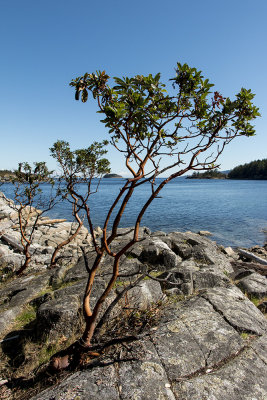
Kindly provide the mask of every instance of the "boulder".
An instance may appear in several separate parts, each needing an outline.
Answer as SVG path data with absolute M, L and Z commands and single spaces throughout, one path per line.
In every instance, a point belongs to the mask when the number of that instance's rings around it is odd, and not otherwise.
M 128 280 L 135 279 L 137 275 L 144 271 L 144 265 L 136 258 L 129 257 L 131 258 L 126 257 L 122 257 L 121 262 L 120 260 L 119 276 L 119 280 Z M 102 265 L 101 268 L 103 272 L 106 276 L 111 275 L 112 270 L 113 260 L 107 261 L 109 260 L 104 260 Z M 135 274 L 136 276 L 133 275 Z
M 12 208 L 6 204 L 1 203 L 0 206 L 0 220 L 5 219 L 12 219 L 16 217 L 17 216 L 17 212 Z
M 88 273 L 85 266 L 84 260 L 81 258 L 75 265 L 68 269 L 68 270 L 64 278 L 64 282 L 66 283 L 71 282 L 78 281 L 82 279 L 87 279 L 88 277 Z M 90 256 L 90 253 L 87 257 L 88 259 L 89 267 L 92 267 L 95 257 L 94 255 Z
M 221 271 L 215 271 L 212 269 L 204 269 L 206 270 L 201 270 L 193 272 L 193 284 L 194 290 L 198 290 L 206 288 L 221 287 L 226 287 L 229 285 L 230 281 L 228 277 L 220 272 Z
M 177 266 L 182 260 L 182 258 L 176 254 L 171 249 L 166 242 L 157 237 L 156 237 L 146 243 L 146 247 L 142 242 L 143 249 L 140 254 L 139 259 L 143 262 L 148 263 L 151 265 L 162 265 L 167 269 L 171 269 Z
M 235 260 L 238 260 L 239 259 L 239 255 L 231 248 L 233 247 L 227 247 L 223 249 L 223 252 L 227 255 Z
M 207 238 L 191 232 L 179 233 L 181 232 L 173 232 L 162 238 L 163 241 L 171 241 L 171 249 L 177 254 L 184 259 L 193 259 L 197 264 L 212 265 L 216 265 L 216 268 L 222 272 L 232 273 L 233 269 L 227 257 L 222 252 L 216 244 Z
M 233 275 L 232 273 L 232 278 L 236 281 L 248 276 L 254 273 L 254 270 L 252 269 L 239 268 L 241 269 L 237 269 Z
M 14 272 L 20 268 L 23 263 L 25 258 L 24 257 L 23 255 L 16 253 L 4 252 L 7 253 L 0 258 L 0 268 L 6 272 Z
M 240 279 L 237 285 L 241 290 L 249 296 L 254 297 L 261 298 L 266 296 L 267 294 L 267 278 L 255 272 L 251 274 Z
M 135 308 L 141 310 L 145 310 L 149 308 L 153 303 L 156 303 L 164 299 L 164 296 L 160 286 L 159 282 L 151 280 L 144 280 L 136 286 L 128 291 L 127 296 L 127 300 L 129 308 Z
M 228 287 L 230 283 L 229 278 L 219 270 L 217 270 L 216 266 L 212 266 L 205 268 L 201 268 L 192 260 L 194 259 L 190 259 L 182 262 L 178 267 L 170 269 L 158 276 L 158 278 L 166 280 L 161 283 L 164 290 L 169 289 L 176 287 L 186 295 L 192 295 L 194 291 L 198 291 L 201 289 L 215 287 Z
M 204 236 L 212 236 L 212 233 L 208 231 L 202 230 L 198 232 L 199 235 Z
M 49 338 L 49 340 L 53 342 L 61 336 L 69 337 L 78 330 L 80 317 L 79 318 L 79 313 L 80 303 L 77 294 L 73 295 L 65 296 L 61 299 L 56 299 L 45 302 L 40 306 L 37 312 L 37 332 L 41 337 L 44 335 Z

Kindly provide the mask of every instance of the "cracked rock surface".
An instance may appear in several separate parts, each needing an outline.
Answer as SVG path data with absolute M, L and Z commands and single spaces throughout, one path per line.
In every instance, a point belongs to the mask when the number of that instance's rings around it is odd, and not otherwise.
M 16 279 L 16 282 L 12 281 L 5 285 L 0 288 L 0 338 L 11 328 L 17 316 L 23 311 L 24 307 L 40 293 L 43 289 L 47 287 L 49 280 L 49 273 L 45 273 L 35 276 L 31 276 L 23 277 Z
M 267 384 L 266 378 L 267 368 L 267 321 L 257 309 L 238 289 L 232 287 L 227 289 L 221 288 L 208 290 L 183 302 L 182 304 L 172 301 L 165 306 L 164 312 L 156 329 L 149 332 L 143 340 L 131 345 L 131 353 L 127 357 L 118 361 L 109 359 L 103 360 L 101 366 L 81 372 L 76 373 L 54 388 L 46 390 L 32 399 L 52 400 L 71 399 L 78 395 L 81 400 L 90 398 L 98 400 L 107 398 L 129 400 L 143 399 L 198 400 L 202 399 L 227 400 L 266 400 Z M 227 318 L 227 304 L 219 309 L 219 305 L 224 303 L 226 297 L 232 305 L 232 310 L 243 315 L 248 314 L 248 318 L 241 325 L 236 318 Z M 242 335 L 245 331 L 254 332 L 245 339 Z
M 254 264 L 243 259 L 239 260 L 236 252 L 223 249 L 206 237 L 192 232 L 152 233 L 146 228 L 141 228 L 140 239 L 121 259 L 120 274 L 114 293 L 108 298 L 107 306 L 130 283 L 136 280 L 145 270 L 149 270 L 149 276 L 130 289 L 127 294 L 111 313 L 109 323 L 122 319 L 132 310 L 139 315 L 149 315 L 150 307 L 158 307 L 159 314 L 154 323 L 144 331 L 140 339 L 127 343 L 120 343 L 99 357 L 88 362 L 83 370 L 75 372 L 52 388 L 48 388 L 31 399 L 38 400 L 157 400 L 267 400 L 267 328 L 266 307 L 257 308 L 247 295 L 252 294 L 266 302 L 263 286 L 266 281 L 266 275 L 255 273 Z M 37 234 L 41 247 L 35 246 L 35 251 L 42 259 L 41 267 L 30 271 L 24 276 L 0 284 L 0 340 L 8 338 L 16 333 L 16 319 L 28 305 L 34 307 L 36 314 L 33 322 L 36 337 L 40 339 L 44 336 L 47 343 L 57 343 L 63 336 L 72 337 L 78 330 L 81 319 L 82 299 L 88 275 L 82 258 L 74 262 L 79 257 L 70 255 L 68 263 L 62 263 L 57 269 L 48 269 L 46 259 L 51 249 L 66 230 L 67 225 L 53 226 L 59 237 L 51 236 L 47 227 Z M 111 277 L 111 258 L 107 256 L 103 259 L 93 287 L 91 302 L 93 307 Z M 0 243 L 0 259 L 11 269 L 22 261 L 18 250 L 14 251 L 5 243 Z M 119 229 L 119 236 L 111 247 L 112 251 L 118 251 L 127 244 L 133 233 L 131 228 Z M 2 207 L 1 216 L 5 229 L 9 230 L 8 219 L 11 211 L 6 207 Z M 96 256 L 87 242 L 87 261 L 90 269 Z M 68 247 L 68 252 L 77 252 L 77 248 Z M 255 295 L 255 286 L 260 294 Z
M 267 296 L 267 278 L 255 272 L 239 280 L 238 285 L 239 288 L 243 291 L 247 293 L 248 295 L 260 298 Z
M 205 399 L 224 400 L 265 400 L 267 392 L 266 369 L 266 335 L 257 340 L 249 346 L 239 355 L 220 367 L 208 373 L 178 382 L 174 383 L 174 393 L 177 399 L 184 400 L 190 399 L 193 400 Z M 258 351 L 260 352 L 261 356 L 259 356 Z

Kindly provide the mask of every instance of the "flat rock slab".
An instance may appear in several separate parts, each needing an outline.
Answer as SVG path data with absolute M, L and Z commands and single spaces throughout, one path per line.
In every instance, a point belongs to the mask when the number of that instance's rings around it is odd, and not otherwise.
M 267 332 L 267 321 L 263 314 L 257 308 L 237 287 L 233 286 L 228 288 L 215 288 L 203 290 L 201 296 L 208 300 L 215 310 L 222 315 L 225 320 L 239 332 L 252 333 L 252 334 L 261 335 Z
M 237 285 L 240 289 L 248 295 L 260 298 L 267 296 L 267 278 L 255 272 L 246 277 L 242 278 Z
M 222 318 L 220 314 L 215 311 L 209 302 L 202 298 L 197 297 L 189 301 L 180 309 L 173 309 L 153 336 L 153 342 L 161 359 L 163 360 L 168 376 L 173 380 L 194 374 L 198 371 L 203 369 L 208 368 L 220 361 L 227 359 L 242 348 L 243 342 L 238 332 Z
M 156 346 L 147 338 L 140 342 L 131 345 L 131 355 L 139 359 L 129 361 L 125 356 L 121 362 L 113 362 L 109 358 L 93 368 L 93 364 L 86 370 L 74 373 L 58 385 L 44 391 L 35 396 L 31 400 L 92 400 L 205 400 L 265 400 L 267 393 L 267 383 L 266 379 L 267 367 L 267 355 L 266 336 L 253 341 L 250 345 L 245 346 L 241 351 L 234 354 L 222 364 L 203 368 L 194 375 L 181 377 L 179 373 L 179 366 L 177 365 L 177 374 L 170 375 L 168 365 L 166 368 L 166 359 L 162 358 Z
M 0 289 L 0 298 L 3 302 L 0 306 L 0 338 L 5 333 L 7 329 L 11 327 L 15 320 L 18 315 L 22 312 L 24 307 L 35 297 L 44 289 L 48 286 L 49 282 L 49 273 L 45 273 L 35 276 L 28 276 L 16 279 Z
M 141 399 L 152 400 L 158 399 L 163 400 L 175 400 L 175 397 L 171 389 L 171 382 L 167 374 L 163 364 L 154 345 L 148 340 L 144 340 L 142 343 L 143 351 L 145 351 L 141 357 L 141 360 L 132 362 L 118 363 L 117 365 L 118 387 L 121 400 L 143 400 Z M 134 343 L 132 350 L 138 355 L 140 352 L 140 345 Z
M 120 398 L 117 386 L 117 376 L 116 371 L 113 365 L 102 368 L 95 368 L 95 369 L 83 372 L 78 372 L 65 379 L 63 383 L 52 389 L 49 389 L 32 398 L 32 400 L 72 400 L 76 399 L 83 400 L 120 400 Z
M 238 311 L 249 312 L 249 319 L 244 322 L 243 327 L 250 327 L 254 323 L 258 331 L 260 323 L 263 332 L 265 327 L 256 307 L 251 302 L 253 310 L 247 310 L 248 299 L 236 288 L 219 288 L 206 290 L 205 297 L 201 294 L 182 303 L 173 302 L 165 306 L 162 317 L 157 327 L 141 341 L 130 344 L 130 352 L 119 362 L 109 359 L 103 360 L 93 368 L 93 364 L 89 365 L 89 370 L 75 373 L 59 385 L 41 393 L 32 399 L 39 400 L 68 400 L 78 398 L 82 400 L 92 399 L 97 400 L 109 399 L 120 400 L 204 400 L 265 400 L 267 395 L 267 354 L 266 333 L 263 337 L 252 336 L 249 341 L 244 340 L 240 334 L 237 322 L 234 326 L 224 315 L 222 311 L 213 306 L 212 301 L 218 305 L 226 298 L 237 304 Z M 254 321 L 252 311 L 254 311 Z
M 266 359 L 267 353 L 266 342 L 267 338 L 266 336 L 259 339 L 234 359 L 230 360 L 226 365 L 199 376 L 179 382 L 175 382 L 173 386 L 174 393 L 177 399 L 182 400 L 256 400 L 266 400 L 267 396 L 267 366 Z
M 176 400 L 172 392 L 170 383 L 160 359 L 153 345 L 149 340 L 145 340 L 142 345 L 146 351 L 140 361 L 123 361 L 119 363 L 112 363 L 111 359 L 106 361 L 107 366 L 98 367 L 81 372 L 77 372 L 52 389 L 49 389 L 32 398 L 32 400 L 71 400 L 75 399 L 84 400 L 154 400 L 158 399 L 163 400 Z M 133 345 L 132 349 L 135 354 L 140 350 L 139 346 Z

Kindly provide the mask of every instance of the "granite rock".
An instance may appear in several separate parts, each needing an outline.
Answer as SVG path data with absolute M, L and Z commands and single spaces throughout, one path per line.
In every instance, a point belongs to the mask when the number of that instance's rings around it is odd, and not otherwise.
M 241 290 L 249 296 L 254 297 L 261 298 L 267 296 L 267 278 L 255 272 L 251 274 L 240 279 L 237 285 Z

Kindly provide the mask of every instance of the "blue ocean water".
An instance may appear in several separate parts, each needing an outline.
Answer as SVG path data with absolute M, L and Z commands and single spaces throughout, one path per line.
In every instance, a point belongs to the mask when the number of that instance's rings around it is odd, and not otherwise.
M 160 194 L 161 197 L 154 200 L 143 217 L 142 225 L 149 227 L 152 231 L 161 230 L 166 232 L 190 230 L 194 232 L 201 230 L 209 230 L 212 234 L 212 239 L 225 246 L 240 246 L 249 247 L 257 244 L 262 245 L 266 241 L 267 219 L 267 181 L 237 180 L 193 180 L 182 178 L 177 178 L 166 185 Z M 97 192 L 90 197 L 89 202 L 94 226 L 102 226 L 104 222 L 108 209 L 118 194 L 125 180 L 119 179 L 103 179 Z M 136 216 L 151 193 L 151 184 L 145 184 L 137 188 L 128 205 L 120 227 L 134 226 Z M 71 206 L 68 202 L 57 204 L 48 214 L 54 218 L 66 218 L 72 221 Z M 12 198 L 12 184 L 5 184 L 0 189 L 8 196 Z M 48 185 L 43 184 L 44 191 L 50 192 Z M 81 185 L 80 190 L 85 190 L 85 186 Z M 96 181 L 92 184 L 96 187 Z M 162 179 L 158 179 L 159 184 Z

